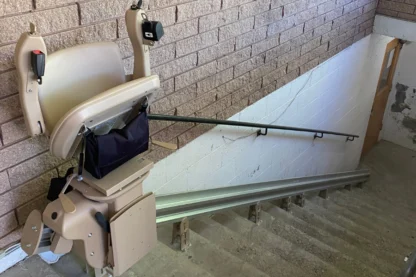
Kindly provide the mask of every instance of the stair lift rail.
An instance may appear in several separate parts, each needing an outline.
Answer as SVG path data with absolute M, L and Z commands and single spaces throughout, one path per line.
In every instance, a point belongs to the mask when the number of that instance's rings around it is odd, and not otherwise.
M 226 125 L 231 126 L 252 127 L 257 128 L 264 129 L 264 132 L 258 129 L 257 135 L 267 135 L 269 129 L 284 130 L 300 132 L 304 132 L 315 133 L 314 138 L 323 138 L 324 134 L 346 137 L 346 141 L 354 141 L 355 138 L 359 138 L 359 136 L 357 135 L 331 131 L 315 129 L 302 128 L 286 126 L 265 124 L 254 123 L 250 122 L 245 122 L 213 119 L 188 117 L 167 115 L 155 114 L 149 114 L 148 117 L 149 120 L 165 121 L 184 122 L 200 123 L 207 124 Z
M 416 251 L 414 251 L 407 259 L 406 267 L 403 270 L 400 275 L 400 277 L 414 277 L 416 274 Z
M 156 219 L 157 224 L 178 222 L 186 217 L 190 218 L 204 214 L 214 213 L 218 211 L 246 205 L 250 205 L 265 201 L 269 201 L 299 195 L 310 192 L 321 191 L 334 188 L 343 187 L 347 185 L 358 184 L 365 182 L 369 179 L 370 174 L 369 170 L 358 170 L 354 171 L 308 177 L 287 179 L 267 182 L 212 189 L 156 197 L 156 208 L 157 212 Z

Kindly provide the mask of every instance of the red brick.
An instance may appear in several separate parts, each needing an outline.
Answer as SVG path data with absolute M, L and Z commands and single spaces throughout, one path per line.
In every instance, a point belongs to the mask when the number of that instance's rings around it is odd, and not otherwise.
M 196 86 L 195 84 L 188 87 L 178 91 L 170 95 L 155 102 L 151 105 L 150 109 L 152 113 L 160 113 L 171 110 L 195 98 L 196 98 Z
M 279 45 L 279 36 L 276 36 L 269 38 L 253 45 L 252 46 L 252 55 L 255 56 L 266 51 L 271 49 Z
M 0 249 L 4 249 L 15 244 L 19 242 L 22 234 L 22 229 L 24 228 L 18 228 L 13 231 L 0 239 Z
M 49 187 L 50 179 L 58 176 L 56 169 L 54 169 L 33 180 L 22 185 L 16 188 L 11 191 L 14 208 L 20 206 L 37 197 L 44 194 L 48 191 Z
M 187 86 L 195 83 L 203 79 L 216 73 L 217 71 L 217 64 L 215 61 L 201 66 L 175 77 L 175 88 L 176 90 L 181 89 Z
M 287 17 L 291 15 L 296 14 L 308 8 L 308 1 L 306 0 L 301 0 L 285 5 L 284 6 L 284 17 Z
M 236 77 L 241 76 L 241 75 L 254 69 L 259 67 L 265 63 L 265 54 L 261 54 L 261 55 L 254 57 L 235 66 L 234 72 L 234 76 Z
M 30 213 L 35 209 L 40 211 L 43 212 L 49 202 L 47 198 L 46 199 L 46 194 L 37 197 L 37 198 L 20 207 L 16 210 L 19 225 L 24 225 Z
M 45 35 L 51 33 L 60 31 L 78 26 L 79 20 L 77 6 L 73 5 L 64 7 L 33 12 L 9 17 L 0 18 L 0 44 L 4 44 L 18 40 L 18 39 L 23 32 L 27 32 L 29 27 L 29 22 L 34 23 L 37 27 L 39 32 Z
M 263 77 L 263 86 L 265 86 L 277 80 L 286 74 L 286 66 L 281 66 L 283 67 L 278 68 L 275 70 L 271 72 Z
M 65 162 L 65 160 L 53 156 L 49 151 L 45 153 L 28 160 L 13 167 L 7 170 L 9 176 L 9 180 L 12 187 L 15 187 L 35 177 L 40 175 L 45 172 Z
M 235 37 L 239 35 L 247 32 L 253 29 L 254 25 L 254 17 L 252 17 L 245 19 L 225 26 L 221 27 L 220 26 L 219 40 L 222 41 Z
M 256 1 L 247 3 L 240 6 L 239 7 L 239 19 L 241 19 L 256 15 L 268 10 L 269 10 L 270 4 L 270 0 L 258 0 Z
M 198 82 L 197 85 L 197 95 L 201 95 L 233 79 L 233 74 L 234 68 L 230 68 L 226 70 L 218 73 L 203 80 Z
M 164 35 L 161 39 L 155 46 L 168 44 L 177 41 L 193 36 L 198 34 L 198 19 L 195 19 L 181 23 L 176 24 L 172 26 L 166 27 L 164 31 Z
M 283 9 L 282 7 L 278 7 L 280 8 L 270 10 L 270 11 L 265 12 L 256 16 L 255 17 L 255 26 L 257 29 L 257 27 L 266 25 L 270 24 L 279 20 L 283 17 Z
M 26 128 L 25 123 L 23 118 L 18 118 L 2 125 L 1 124 L 0 130 L 1 128 L 1 133 L 4 145 L 8 145 L 28 137 L 28 134 Z
M 268 26 L 268 35 L 269 37 L 277 34 L 282 32 L 295 26 L 295 17 L 293 16 L 289 17 L 287 17 L 277 22 L 273 23 Z
M 0 217 L 0 237 L 2 237 L 6 235 L 18 227 L 17 222 L 14 212 L 11 212 L 7 214 Z
M 172 125 L 152 136 L 152 139 L 155 140 L 164 142 L 168 142 L 175 138 L 176 137 L 185 132 L 191 128 L 195 125 L 194 123 L 184 122 L 179 122 Z
M 198 124 L 198 125 L 194 127 L 178 137 L 178 143 L 180 148 L 182 147 L 193 140 L 202 135 L 210 130 L 215 127 L 215 125 L 209 124 Z
M 279 56 L 282 55 L 290 50 L 290 43 L 287 42 L 266 52 L 266 62 L 268 62 L 275 59 Z
M 22 110 L 21 110 L 19 97 L 18 95 L 14 95 L 7 98 L 3 99 L 0 100 L 0 124 L 8 121 L 21 115 L 22 114 Z
M 225 10 L 224 10 L 211 14 L 199 18 L 199 32 L 205 32 L 209 30 L 217 28 L 234 22 L 238 20 L 238 7 L 237 7 L 229 9 Z
M 229 107 L 228 109 L 217 114 L 217 119 L 221 119 L 224 120 L 229 118 L 235 114 L 241 111 L 248 106 L 248 98 L 244 98 L 246 99 L 243 99 L 239 102 Z
M 231 95 L 229 95 L 217 101 L 201 110 L 196 112 L 196 116 L 206 118 L 211 117 L 220 112 L 226 110 L 230 105 L 231 107 Z
M 148 154 L 145 155 L 145 158 L 155 163 L 167 157 L 171 154 L 175 152 L 175 150 L 171 150 L 161 147 L 154 145 L 153 146 L 152 144 L 151 149 Z M 168 143 L 172 143 L 177 144 L 177 139 L 173 140 Z
M 177 57 L 183 56 L 188 54 L 213 45 L 217 43 L 218 41 L 218 30 L 214 30 L 204 33 L 176 42 L 176 53 Z
M 267 25 L 263 27 L 259 28 L 244 34 L 237 37 L 236 38 L 236 50 L 238 50 L 250 45 L 251 45 L 257 42 L 262 41 L 266 38 L 267 34 Z
M 231 38 L 233 39 L 228 40 L 202 50 L 198 52 L 198 60 L 199 64 L 203 64 L 211 61 L 226 55 L 234 51 L 235 49 L 235 38 Z
M 182 116 L 186 116 L 195 113 L 195 112 L 200 110 L 216 101 L 216 91 L 212 91 L 205 94 L 182 105 L 178 107 L 177 108 L 177 115 Z
M 220 86 L 216 89 L 217 91 L 217 95 L 218 99 L 220 99 L 225 96 L 238 89 L 250 83 L 250 75 L 251 74 L 247 73 L 226 83 Z
M 237 103 L 242 99 L 246 98 L 253 93 L 261 88 L 262 84 L 262 82 L 260 79 L 251 83 L 247 86 L 239 90 L 232 93 L 231 98 L 232 104 L 236 104 Z
M 11 71 L 0 74 L 0 85 L 1 83 L 0 90 L 0 98 L 3 98 L 10 95 L 14 94 L 18 92 L 17 77 L 17 73 L 14 69 L 13 71 Z M 1 63 L 1 59 L 0 57 L 0 61 Z M 0 56 L 1 58 L 1 53 Z M 1 64 L 0 67 L 1 69 Z
M 177 6 L 177 18 L 178 22 L 185 21 L 208 14 L 215 12 L 220 10 L 221 6 L 221 0 L 212 0 L 208 1 L 202 0 L 198 0 L 196 1 L 195 1 L 183 4 Z
M 305 64 L 301 66 L 300 67 L 300 73 L 301 75 L 307 72 L 315 67 L 319 64 L 319 58 L 314 58 L 316 59 L 312 60 Z
M 299 25 L 299 26 L 294 27 L 285 31 L 280 34 L 280 43 L 283 43 L 288 41 L 293 38 L 300 36 L 302 34 L 303 34 L 304 27 L 303 25 Z
M 378 7 L 378 8 L 383 9 L 406 13 L 413 14 L 415 10 L 415 7 L 416 6 L 403 3 L 394 2 L 392 1 L 380 0 Z
M 269 62 L 264 65 L 259 67 L 255 69 L 250 72 L 250 79 L 252 80 L 256 80 L 268 74 L 276 69 L 276 63 L 275 61 L 273 62 Z
M 6 171 L 2 171 L 4 172 L 0 172 L 0 194 L 1 194 L 11 189 L 11 188 L 7 173 Z
M 193 68 L 196 67 L 197 61 L 197 55 L 198 54 L 195 53 L 179 58 L 165 64 L 152 69 L 153 74 L 157 74 L 161 80 L 166 80 L 176 75 L 180 74 Z
M 277 62 L 277 66 L 280 67 L 284 65 L 289 63 L 290 61 L 294 60 L 299 57 L 300 57 L 300 47 L 295 49 L 290 51 L 291 52 L 285 53 L 285 54 L 278 57 Z
M 217 63 L 217 69 L 218 71 L 222 71 L 241 62 L 250 58 L 251 54 L 251 47 L 248 47 L 233 53 L 218 60 Z

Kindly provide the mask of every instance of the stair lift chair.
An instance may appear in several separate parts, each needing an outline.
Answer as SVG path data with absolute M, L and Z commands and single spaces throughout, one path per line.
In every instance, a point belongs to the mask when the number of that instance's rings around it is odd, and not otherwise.
M 126 13 L 126 23 L 129 37 L 134 49 L 134 72 L 132 76 L 125 76 L 123 62 L 117 44 L 110 42 L 86 44 L 69 48 L 47 55 L 45 43 L 32 24 L 31 32 L 22 34 L 16 47 L 15 60 L 19 78 L 19 88 L 21 104 L 28 131 L 33 136 L 45 134 L 50 138 L 50 151 L 54 156 L 64 159 L 71 158 L 80 143 L 83 133 L 86 129 L 102 132 L 103 126 L 120 127 L 125 119 L 146 101 L 151 101 L 153 91 L 161 86 L 158 76 L 150 74 L 149 47 L 164 34 L 161 23 L 149 21 L 140 6 L 134 5 Z M 22 248 L 29 256 L 38 253 L 44 226 L 50 228 L 53 232 L 50 250 L 57 254 L 64 254 L 72 251 L 94 269 L 96 276 L 119 276 L 149 252 L 157 244 L 155 196 L 151 193 L 143 194 L 142 182 L 148 175 L 153 163 L 137 156 L 122 165 L 101 179 L 95 178 L 84 170 L 82 175 L 71 175 L 58 199 L 48 204 L 43 213 L 35 210 L 30 214 L 25 225 L 21 241 Z M 74 189 L 69 192 L 64 191 L 69 185 Z

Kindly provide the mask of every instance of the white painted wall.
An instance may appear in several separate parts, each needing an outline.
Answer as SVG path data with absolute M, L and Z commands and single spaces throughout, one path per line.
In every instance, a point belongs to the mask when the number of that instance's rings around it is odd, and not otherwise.
M 376 15 L 373 30 L 374 33 L 392 37 L 412 41 L 416 41 L 416 22 L 413 22 L 390 17 L 381 15 Z
M 270 130 L 267 136 L 256 137 L 254 129 L 219 126 L 201 136 L 173 154 L 157 163 L 144 184 L 144 191 L 153 191 L 160 195 L 288 178 L 308 176 L 356 169 L 358 164 L 383 57 L 386 45 L 392 38 L 371 34 L 327 61 L 230 118 L 232 120 L 246 121 L 321 129 L 357 134 L 361 136 L 357 141 L 347 143 L 344 137 L 326 136 L 322 139 L 313 139 L 314 134 L 285 131 Z
M 413 150 L 416 150 L 416 127 L 412 130 L 408 125 L 413 121 L 416 126 L 416 42 L 404 44 L 400 54 L 393 82 L 393 87 L 390 94 L 384 117 L 383 124 L 382 139 L 390 141 L 394 143 Z M 397 83 L 403 85 L 402 88 L 406 88 L 404 92 L 405 99 L 404 102 L 400 101 L 396 103 L 402 106 L 402 112 L 396 109 L 392 109 L 392 105 L 397 102 L 395 95 L 399 93 Z M 416 33 L 416 28 L 414 30 Z

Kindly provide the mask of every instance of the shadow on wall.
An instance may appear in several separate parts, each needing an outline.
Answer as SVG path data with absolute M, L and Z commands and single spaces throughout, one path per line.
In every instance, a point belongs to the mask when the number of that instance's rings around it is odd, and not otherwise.
M 415 77 L 416 65 L 416 42 L 405 43 L 401 51 L 395 75 L 393 81 L 393 88 L 389 96 L 387 107 L 384 117 L 382 138 L 410 149 L 416 150 L 416 81 Z
M 409 86 L 397 82 L 395 86 L 396 93 L 395 94 L 395 102 L 391 106 L 390 110 L 392 119 L 394 119 L 401 129 L 405 128 L 409 133 L 408 138 L 411 139 L 413 144 L 416 144 L 416 112 L 412 110 L 412 106 L 416 110 L 416 88 L 414 87 L 409 89 Z

